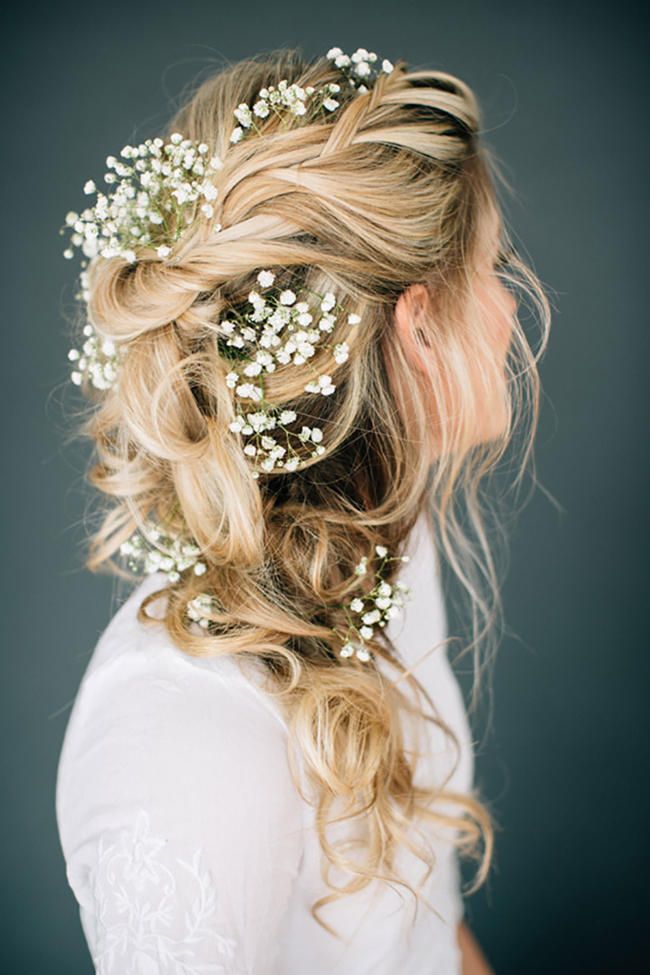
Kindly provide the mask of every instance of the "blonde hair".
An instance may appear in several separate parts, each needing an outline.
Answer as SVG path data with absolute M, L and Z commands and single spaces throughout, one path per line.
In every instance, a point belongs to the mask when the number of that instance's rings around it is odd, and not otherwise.
M 493 177 L 499 175 L 494 159 L 478 140 L 479 112 L 473 92 L 461 80 L 437 70 L 410 70 L 401 60 L 366 93 L 349 96 L 332 116 L 287 127 L 273 117 L 260 121 L 264 135 L 229 144 L 234 108 L 283 78 L 304 86 L 340 81 L 339 71 L 323 57 L 307 63 L 297 50 L 281 50 L 230 65 L 205 79 L 171 118 L 167 129 L 204 142 L 225 162 L 218 175 L 217 236 L 196 220 L 165 260 L 94 259 L 89 265 L 88 315 L 98 331 L 129 344 L 118 387 L 97 395 L 79 431 L 94 442 L 98 458 L 86 476 L 110 501 L 91 540 L 86 567 L 130 578 L 111 558 L 126 539 L 150 517 L 196 540 L 209 569 L 199 578 L 190 574 L 143 599 L 138 618 L 146 623 L 148 604 L 166 594 L 164 623 L 178 648 L 195 657 L 244 654 L 261 662 L 269 693 L 277 694 L 317 795 L 317 829 L 326 860 L 351 873 L 351 880 L 312 904 L 313 917 L 335 935 L 317 913 L 325 904 L 359 890 L 377 878 L 401 884 L 418 898 L 436 858 L 411 835 L 418 817 L 449 830 L 455 847 L 478 863 L 472 893 L 487 877 L 493 850 L 494 818 L 476 792 L 466 795 L 446 789 L 446 782 L 415 785 L 413 761 L 406 756 L 401 719 L 408 712 L 440 727 L 458 747 L 454 733 L 440 718 L 412 705 L 401 683 L 435 706 L 383 631 L 371 647 L 399 676 L 388 682 L 374 665 L 340 658 L 332 628 L 347 629 L 339 607 L 359 585 L 353 568 L 375 543 L 399 555 L 420 513 L 427 509 L 444 566 L 452 570 L 469 602 L 475 680 L 470 708 L 475 708 L 482 671 L 496 644 L 500 607 L 497 572 L 478 489 L 505 452 L 518 419 L 530 420 L 520 471 L 528 462 L 537 418 L 540 383 L 535 365 L 546 344 L 550 315 L 540 282 L 503 239 L 510 256 L 498 273 L 527 292 L 541 314 L 543 340 L 535 357 L 517 321 L 505 369 L 480 325 L 472 297 L 474 263 L 487 211 L 498 206 Z M 296 472 L 251 476 L 251 468 L 228 424 L 235 415 L 225 378 L 230 363 L 218 354 L 212 326 L 226 307 L 245 300 L 260 269 L 269 267 L 282 283 L 333 291 L 346 310 L 361 313 L 361 324 L 332 339 L 351 343 L 350 359 L 337 366 L 318 349 L 312 364 L 336 379 L 334 396 L 306 396 L 300 368 L 279 366 L 266 380 L 265 395 L 326 430 L 326 452 Z M 441 447 L 433 465 L 427 458 L 430 418 L 420 397 L 407 423 L 404 406 L 414 387 L 413 369 L 393 330 L 396 300 L 415 281 L 424 284 L 436 301 L 418 320 L 423 339 L 436 354 L 429 384 L 439 411 Z M 510 420 L 501 438 L 476 445 L 470 437 L 482 407 L 467 377 L 478 360 L 487 387 L 499 384 Z M 366 861 L 353 861 L 327 839 L 329 816 L 337 802 L 344 804 L 339 820 L 363 815 Z M 213 631 L 197 635 L 188 625 L 185 604 L 202 590 L 216 594 L 220 605 Z M 395 852 L 404 844 L 427 866 L 417 891 L 395 872 Z

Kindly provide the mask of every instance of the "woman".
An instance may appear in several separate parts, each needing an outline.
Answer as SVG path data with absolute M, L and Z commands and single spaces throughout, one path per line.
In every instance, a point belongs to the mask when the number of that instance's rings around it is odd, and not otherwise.
M 477 695 L 483 654 L 495 631 L 499 590 L 477 491 L 507 449 L 518 413 L 532 421 L 524 458 L 530 449 L 538 405 L 538 374 L 508 284 L 522 285 L 541 311 L 543 352 L 549 328 L 548 305 L 538 281 L 507 242 L 474 95 L 459 79 L 434 70 L 410 71 L 361 48 L 350 57 L 336 47 L 311 62 L 287 49 L 235 64 L 205 80 L 171 121 L 168 135 L 107 158 L 109 194 L 98 193 L 94 207 L 66 217 L 73 245 L 84 251 L 80 296 L 89 306 L 83 350 L 71 350 L 73 377 L 93 402 L 83 429 L 98 450 L 89 480 L 111 500 L 86 564 L 133 579 L 111 556 L 126 555 L 129 570 L 146 574 L 111 619 L 93 652 L 69 721 L 58 770 L 57 817 L 67 871 L 98 972 L 355 973 L 486 973 L 489 966 L 464 922 L 458 854 L 478 861 L 473 891 L 487 878 L 493 846 L 493 818 L 473 787 L 472 741 L 460 691 L 448 661 L 441 569 L 450 567 L 469 600 Z

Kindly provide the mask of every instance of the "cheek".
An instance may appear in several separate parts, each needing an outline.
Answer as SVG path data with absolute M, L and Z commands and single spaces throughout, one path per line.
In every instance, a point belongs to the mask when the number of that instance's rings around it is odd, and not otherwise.
M 495 279 L 489 288 L 485 288 L 484 299 L 484 306 L 486 326 L 488 333 L 493 339 L 496 347 L 504 354 L 506 353 L 511 341 L 513 326 L 513 320 L 518 306 L 514 295 L 500 282 Z

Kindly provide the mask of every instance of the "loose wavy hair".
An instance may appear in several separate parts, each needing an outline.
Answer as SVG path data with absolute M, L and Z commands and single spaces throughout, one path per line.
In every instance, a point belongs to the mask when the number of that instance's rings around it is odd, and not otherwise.
M 165 130 L 204 142 L 224 161 L 217 175 L 217 236 L 195 220 L 164 262 L 153 255 L 130 264 L 121 258 L 93 258 L 88 269 L 88 316 L 99 332 L 129 346 L 116 388 L 102 391 L 85 390 L 92 401 L 77 431 L 92 441 L 96 454 L 86 476 L 100 493 L 101 518 L 90 540 L 85 567 L 132 579 L 112 558 L 124 541 L 150 517 L 197 542 L 208 570 L 200 579 L 190 573 L 143 598 L 137 618 L 147 624 L 149 604 L 165 596 L 164 625 L 181 651 L 199 657 L 241 654 L 259 663 L 269 693 L 277 695 L 316 797 L 318 834 L 327 862 L 348 871 L 352 879 L 312 904 L 312 916 L 334 934 L 318 912 L 328 902 L 353 893 L 378 878 L 403 885 L 417 898 L 436 858 L 414 836 L 420 819 L 447 830 L 457 849 L 478 864 L 471 893 L 485 881 L 491 863 L 495 823 L 486 801 L 445 788 L 448 781 L 415 784 L 415 758 L 406 750 L 402 722 L 407 713 L 437 725 L 459 746 L 415 675 L 406 667 L 385 631 L 378 633 L 371 647 L 396 677 L 389 681 L 376 665 L 341 659 L 335 630 L 347 629 L 340 605 L 359 590 L 354 567 L 378 543 L 399 555 L 420 513 L 428 512 L 441 562 L 467 599 L 474 680 L 471 709 L 476 706 L 482 671 L 494 652 L 500 615 L 498 574 L 480 491 L 523 424 L 519 480 L 531 456 L 539 403 L 538 361 L 546 345 L 550 316 L 542 285 L 502 232 L 502 260 L 495 271 L 533 300 L 541 322 L 541 343 L 534 353 L 517 318 L 505 369 L 478 320 L 472 284 L 482 228 L 490 207 L 500 213 L 496 185 L 502 174 L 480 135 L 477 99 L 465 82 L 438 70 L 412 70 L 401 60 L 366 93 L 342 94 L 342 106 L 328 117 L 283 127 L 274 115 L 258 122 L 264 134 L 230 144 L 234 108 L 282 79 L 305 86 L 340 81 L 340 72 L 323 56 L 308 62 L 296 49 L 283 49 L 219 68 L 192 89 Z M 261 268 L 273 268 L 279 285 L 333 291 L 345 310 L 361 314 L 361 324 L 331 338 L 350 342 L 349 359 L 337 365 L 319 348 L 310 364 L 332 375 L 337 389 L 329 397 L 306 395 L 302 370 L 291 364 L 265 377 L 265 397 L 326 430 L 326 452 L 294 472 L 274 471 L 254 478 L 237 436 L 228 430 L 236 409 L 225 378 L 230 362 L 219 354 L 214 326 L 225 309 L 245 301 Z M 420 338 L 435 354 L 426 382 L 436 404 L 440 447 L 432 464 L 425 448 L 432 431 L 421 380 L 396 337 L 393 313 L 399 296 L 416 281 L 435 299 L 418 320 Z M 478 361 L 486 387 L 500 388 L 509 419 L 502 436 L 476 445 L 470 436 L 483 407 L 468 376 Z M 337 802 L 343 805 L 338 819 L 361 817 L 365 827 L 365 861 L 353 861 L 327 839 L 327 828 Z M 220 603 L 210 630 L 198 635 L 188 622 L 185 604 L 202 590 L 214 593 Z M 427 869 L 417 890 L 395 873 L 395 852 L 402 843 L 416 853 Z

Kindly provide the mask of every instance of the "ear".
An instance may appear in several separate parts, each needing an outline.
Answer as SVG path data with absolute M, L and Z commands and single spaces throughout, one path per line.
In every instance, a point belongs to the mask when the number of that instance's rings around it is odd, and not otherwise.
M 394 318 L 397 333 L 406 354 L 414 367 L 424 370 L 422 344 L 430 346 L 424 329 L 417 327 L 423 313 L 430 303 L 430 296 L 426 287 L 420 283 L 414 283 L 402 292 L 395 306 Z

